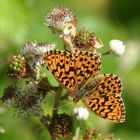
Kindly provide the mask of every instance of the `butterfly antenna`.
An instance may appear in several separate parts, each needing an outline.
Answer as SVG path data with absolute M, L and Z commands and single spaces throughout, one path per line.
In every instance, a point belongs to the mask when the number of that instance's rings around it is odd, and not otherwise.
M 56 108 L 53 108 L 53 110 L 64 108 L 64 107 L 69 105 L 73 103 L 73 100 L 72 100 L 68 103 L 63 105 Z

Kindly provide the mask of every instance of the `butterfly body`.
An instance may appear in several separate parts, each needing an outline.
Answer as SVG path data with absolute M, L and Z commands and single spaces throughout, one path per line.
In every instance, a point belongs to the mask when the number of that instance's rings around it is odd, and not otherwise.
M 86 83 L 83 87 L 79 88 L 79 90 L 77 92 L 76 96 L 74 98 L 74 102 L 77 102 L 84 97 L 89 95 L 91 91 L 93 91 L 95 88 L 99 83 L 104 76 L 99 74 L 98 73 L 95 77 L 91 77 Z
M 100 59 L 98 55 L 93 53 L 85 52 L 77 52 L 73 54 L 69 53 L 65 51 L 59 51 L 53 50 L 55 51 L 50 51 L 45 54 L 44 60 L 49 69 L 52 73 L 56 79 L 68 92 L 69 96 L 73 97 L 74 102 L 78 102 L 80 100 L 92 111 L 96 113 L 99 116 L 119 123 L 124 122 L 125 118 L 125 109 L 123 101 L 121 95 L 122 90 L 122 86 L 121 81 L 118 76 L 111 74 L 107 74 L 101 75 L 99 71 L 100 71 L 101 65 Z

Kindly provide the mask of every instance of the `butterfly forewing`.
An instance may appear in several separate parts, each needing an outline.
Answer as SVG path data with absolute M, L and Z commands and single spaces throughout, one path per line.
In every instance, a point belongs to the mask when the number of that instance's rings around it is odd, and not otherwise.
M 97 72 L 99 72 L 101 64 L 100 61 L 99 56 L 96 55 L 92 53 L 84 52 L 78 52 L 80 53 L 76 53 L 74 54 L 75 58 L 75 62 L 76 74 L 77 81 L 78 83 L 78 87 L 80 88 L 86 83 L 87 79 L 88 79 L 92 76 L 93 77 L 95 76 Z
M 65 72 L 65 78 L 67 82 L 64 86 L 68 89 L 70 95 L 73 96 L 74 96 L 74 93 L 75 95 L 78 87 L 75 75 L 75 70 L 74 63 L 75 63 L 73 55 L 69 53 L 65 52 L 63 53 L 65 53 L 64 57 L 65 69 L 64 74 Z
M 77 85 L 75 77 L 74 62 L 73 56 L 69 53 L 64 51 L 58 51 L 54 50 L 56 51 L 51 51 L 47 52 L 44 58 L 45 62 L 46 63 L 47 63 L 49 69 L 60 84 L 66 88 L 71 94 L 74 94 L 77 89 Z
M 55 51 L 51 51 L 47 52 L 44 58 L 44 59 L 47 64 L 49 68 L 49 69 L 60 84 L 64 86 L 67 89 L 71 96 L 72 96 L 76 95 L 78 88 L 79 86 L 79 88 L 83 86 L 89 77 L 96 74 L 100 69 L 100 64 L 99 57 L 96 55 L 92 53 L 84 52 L 77 52 L 73 54 L 71 54 L 65 51 L 59 51 L 53 50 Z
M 104 118 L 106 118 L 115 122 L 120 122 L 118 123 L 124 122 L 125 118 L 125 109 L 123 101 L 121 97 L 121 89 L 122 87 L 120 79 L 115 75 L 110 74 L 106 74 L 102 80 L 100 82 L 95 89 L 89 92 L 88 96 L 84 97 L 82 100 L 86 106 L 101 117 Z

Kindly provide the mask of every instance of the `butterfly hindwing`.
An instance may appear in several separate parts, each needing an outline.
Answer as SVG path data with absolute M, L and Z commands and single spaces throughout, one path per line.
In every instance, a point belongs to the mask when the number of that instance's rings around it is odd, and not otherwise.
M 90 110 L 94 112 L 98 115 L 103 118 L 106 118 L 115 122 L 120 122 L 118 123 L 124 122 L 125 118 L 125 110 L 124 103 L 121 96 L 121 89 L 122 87 L 120 79 L 115 75 L 109 74 L 105 74 L 104 77 L 99 83 L 95 89 L 89 92 L 89 94 L 82 99 L 83 103 L 89 108 L 90 108 Z

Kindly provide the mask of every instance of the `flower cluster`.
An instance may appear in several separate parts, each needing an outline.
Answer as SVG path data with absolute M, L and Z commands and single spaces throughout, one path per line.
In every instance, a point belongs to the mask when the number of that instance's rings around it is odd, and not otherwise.
M 15 110 L 16 110 L 16 114 L 26 117 L 31 116 L 35 116 L 39 117 L 42 124 L 47 127 L 51 135 L 58 138 L 69 136 L 72 132 L 73 123 L 72 116 L 75 116 L 75 120 L 81 123 L 89 118 L 89 113 L 87 109 L 82 107 L 76 108 L 72 111 L 74 112 L 70 115 L 65 113 L 59 114 L 58 113 L 59 106 L 59 102 L 67 98 L 67 95 L 61 98 L 62 86 L 54 87 L 51 84 L 50 79 L 46 76 L 47 70 L 43 73 L 41 70 L 49 63 L 46 63 L 45 56 L 49 56 L 47 52 L 57 52 L 52 50 L 56 49 L 55 43 L 47 43 L 27 42 L 18 55 L 14 55 L 9 58 L 8 63 L 8 77 L 16 79 L 18 84 L 14 85 L 14 84 L 7 87 L 3 90 L 3 95 L 1 99 L 3 103 L 11 103 Z M 122 41 L 118 40 L 111 40 L 109 43 L 109 47 L 106 53 L 98 53 L 99 49 L 103 47 L 102 41 L 97 37 L 96 37 L 95 33 L 87 30 L 83 29 L 76 31 L 77 20 L 73 13 L 70 9 L 63 7 L 57 6 L 50 10 L 45 18 L 45 22 L 48 27 L 64 41 L 64 46 L 66 50 L 71 52 L 71 56 L 73 56 L 73 53 L 80 51 L 90 51 L 91 55 L 96 53 L 99 56 L 107 55 L 108 54 L 112 54 L 116 56 L 121 56 L 125 50 L 125 46 Z M 42 103 L 50 91 L 54 91 L 56 98 L 53 110 L 52 115 L 44 113 L 44 111 L 42 107 Z M 57 70 L 57 66 L 62 64 L 56 64 L 56 59 L 52 66 L 52 73 Z M 85 135 L 85 139 L 88 138 L 91 133 L 87 130 Z M 56 73 L 60 78 L 63 73 L 60 67 L 59 68 L 60 73 Z M 101 78 L 97 77 L 94 82 L 94 83 L 101 81 Z M 0 126 L 0 133 L 4 133 L 4 131 Z M 64 56 L 65 65 L 68 63 L 65 60 L 68 59 Z M 56 55 L 50 59 L 61 57 Z M 77 98 L 81 99 L 83 97 L 77 95 Z M 88 71 L 88 67 L 84 67 L 87 71 Z M 76 96 L 72 99 L 76 101 Z M 91 135 L 96 135 L 93 131 Z M 79 132 L 80 127 L 76 128 Z M 74 83 L 71 79 L 69 81 L 72 83 Z M 67 65 L 66 69 L 70 69 Z M 65 76 L 61 81 L 65 80 Z M 69 71 L 64 73 L 68 73 L 69 75 Z M 75 67 L 73 71 L 75 72 Z M 83 61 L 83 58 L 80 60 Z M 87 57 L 84 61 L 86 61 Z M 100 77 L 104 77 L 103 75 Z
M 25 85 L 24 89 L 19 88 L 16 86 L 12 86 L 12 85 L 7 87 L 7 88 L 4 89 L 4 93 L 2 97 L 1 96 L 1 100 L 5 103 L 6 102 L 11 103 L 15 110 L 16 112 L 14 113 L 23 117 L 27 117 L 31 115 L 41 115 L 43 112 L 41 105 L 41 101 L 43 100 L 44 94 L 40 93 L 39 94 L 38 87 L 37 88 L 38 84 L 39 83 L 28 83 L 26 84 Z

